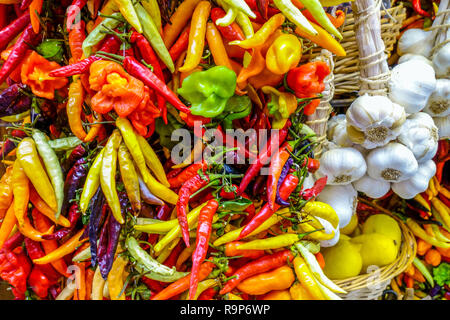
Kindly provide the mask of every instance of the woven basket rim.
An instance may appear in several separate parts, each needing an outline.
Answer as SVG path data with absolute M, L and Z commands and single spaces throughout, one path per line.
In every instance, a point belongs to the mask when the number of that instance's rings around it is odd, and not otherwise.
M 364 289 L 368 290 L 369 283 L 371 286 L 388 282 L 395 277 L 407 269 L 413 261 L 416 255 L 417 249 L 417 245 L 414 234 L 411 231 L 397 216 L 391 216 L 398 222 L 402 232 L 402 241 L 398 255 L 394 262 L 379 269 L 379 278 L 374 282 L 372 274 L 364 274 L 349 278 L 340 280 L 335 280 L 333 281 L 348 293 L 346 294 L 359 290 Z

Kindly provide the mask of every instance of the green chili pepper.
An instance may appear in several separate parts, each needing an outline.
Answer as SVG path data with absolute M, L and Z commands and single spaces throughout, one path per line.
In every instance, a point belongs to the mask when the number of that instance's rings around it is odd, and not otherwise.
M 236 86 L 236 82 L 237 78 L 235 72 L 224 66 L 216 66 L 207 70 L 193 73 L 183 80 L 182 87 L 178 89 L 178 94 L 191 103 L 191 113 L 194 115 L 200 115 L 204 117 L 212 118 L 218 116 L 225 110 L 227 102 L 234 94 Z
M 225 130 L 230 129 L 234 129 L 232 124 L 233 120 L 240 119 L 245 117 L 249 115 L 252 109 L 252 104 L 250 98 L 246 95 L 242 96 L 234 95 L 227 101 L 226 106 L 222 114 L 215 118 L 215 119 L 223 122 L 223 127 Z
M 36 144 L 37 150 L 43 161 L 54 190 L 57 204 L 57 210 L 55 214 L 55 218 L 58 219 L 61 213 L 61 210 L 64 198 L 64 179 L 62 171 L 59 160 L 55 152 L 48 143 L 47 137 L 42 132 L 37 129 L 33 129 L 32 136 Z
M 151 44 L 153 48 L 161 60 L 173 74 L 175 70 L 174 63 L 165 44 L 159 32 L 159 31 L 151 17 L 141 4 L 137 3 L 134 6 L 134 7 L 139 18 L 142 24 L 143 30 L 143 34 Z
M 324 10 L 322 5 L 319 0 L 301 0 L 301 2 L 305 7 L 311 14 L 318 23 L 321 26 L 327 31 L 335 36 L 340 40 L 343 38 L 341 34 L 332 23 L 326 14 Z
M 99 43 L 99 42 L 103 40 L 106 35 L 105 31 L 109 30 L 114 29 L 120 24 L 123 19 L 123 15 L 117 12 L 111 15 L 111 17 L 106 18 L 93 30 L 89 34 L 84 41 L 82 45 L 83 52 L 85 57 L 89 57 L 92 53 L 92 47 Z
M 238 212 L 243 211 L 253 204 L 254 203 L 250 200 L 245 198 L 240 198 L 242 199 L 233 200 L 222 202 L 220 203 L 219 210 L 222 211 L 231 211 Z
M 124 219 L 121 213 L 121 208 L 118 196 L 116 189 L 116 181 L 117 155 L 119 146 L 122 140 L 119 129 L 115 129 L 111 135 L 104 149 L 102 164 L 100 172 L 100 184 L 108 204 L 111 210 L 113 215 L 120 224 L 124 224 Z
M 141 208 L 141 203 L 139 181 L 138 175 L 134 166 L 133 161 L 125 143 L 121 143 L 118 151 L 119 167 L 122 181 L 131 204 L 132 209 L 136 213 L 140 212 Z
M 52 149 L 56 152 L 66 151 L 74 149 L 76 147 L 82 143 L 82 141 L 76 137 L 74 136 L 70 136 L 72 137 L 66 137 L 58 139 L 48 141 L 48 143 Z
M 189 273 L 179 272 L 174 268 L 170 268 L 160 263 L 154 259 L 144 250 L 140 247 L 138 241 L 132 237 L 128 237 L 126 240 L 126 246 L 131 256 L 136 260 L 138 264 L 137 269 L 140 269 L 145 272 L 145 276 L 149 278 L 157 281 L 168 282 L 173 282 L 187 275 Z
M 28 110 L 22 113 L 10 116 L 5 116 L 0 118 L 1 121 L 12 123 L 17 122 L 24 119 L 25 118 L 31 114 L 30 110 Z
M 135 28 L 138 33 L 142 33 L 143 32 L 141 24 L 134 8 L 131 0 L 115 0 L 115 2 L 119 8 L 119 9 L 123 16 L 127 21 L 127 22 L 131 24 L 133 28 Z
M 64 46 L 63 48 L 64 42 L 63 40 L 55 39 L 45 39 L 36 49 L 39 54 L 48 60 L 58 62 L 56 63 L 61 63 L 63 60 Z
M 90 201 L 93 196 L 97 190 L 100 184 L 100 173 L 102 166 L 103 154 L 105 149 L 102 149 L 96 157 L 92 164 L 86 177 L 85 182 L 82 193 L 80 197 L 79 205 L 81 213 L 85 213 L 88 207 Z
M 436 286 L 435 285 L 433 277 L 429 271 L 428 271 L 427 267 L 423 264 L 421 260 L 416 257 L 415 257 L 413 261 L 413 265 L 419 270 L 431 286 L 432 287 Z

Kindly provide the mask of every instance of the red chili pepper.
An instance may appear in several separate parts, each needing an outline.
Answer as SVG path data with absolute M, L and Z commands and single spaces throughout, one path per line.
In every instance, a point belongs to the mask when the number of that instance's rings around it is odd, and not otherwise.
M 130 38 L 130 42 L 136 44 L 142 57 L 146 63 L 151 65 L 155 74 L 160 80 L 165 81 L 163 72 L 159 61 L 151 45 L 147 39 L 141 34 L 136 32 L 133 32 Z M 164 122 L 167 124 L 167 113 L 166 102 L 163 96 L 157 94 L 157 101 L 158 107 L 162 114 Z
M 24 30 L 26 26 L 30 23 L 30 16 L 28 12 L 16 19 L 7 26 L 3 28 L 0 32 L 0 50 L 4 50 L 7 46 L 18 34 Z
M 185 247 L 183 242 L 181 241 L 179 241 L 170 254 L 164 262 L 163 264 L 170 268 L 174 267 L 178 258 L 178 257 Z
M 189 108 L 184 105 L 177 96 L 168 87 L 163 80 L 161 80 L 152 72 L 146 67 L 140 63 L 132 57 L 125 57 L 123 61 L 123 65 L 126 71 L 131 75 L 141 80 L 144 84 L 153 89 L 159 94 L 163 96 L 166 100 L 178 110 L 186 113 L 190 113 Z
M 246 258 L 255 259 L 259 258 L 264 255 L 265 255 L 265 251 L 263 250 L 241 250 L 237 249 L 240 245 L 244 243 L 245 242 L 237 241 L 233 241 L 226 244 L 225 245 L 225 249 L 224 254 L 228 257 L 242 256 L 242 258 Z
M 234 22 L 227 26 L 220 26 L 216 25 L 218 29 L 224 38 L 229 41 L 233 41 L 237 40 L 241 41 L 245 39 L 245 36 L 242 31 L 240 27 Z M 226 12 L 222 9 L 218 7 L 217 8 L 213 8 L 210 13 L 211 19 L 214 23 L 215 24 L 218 19 L 223 18 L 226 14 Z
M 219 196 L 223 198 L 228 200 L 237 198 L 236 197 L 236 193 L 238 186 L 234 184 L 231 187 L 231 191 L 226 191 L 224 187 L 220 190 Z
M 56 281 L 54 281 L 50 280 L 42 270 L 37 266 L 38 265 L 34 266 L 28 278 L 28 283 L 31 288 L 36 294 L 39 298 L 43 299 L 47 298 L 49 288 L 55 284 L 56 284 Z
M 33 0 L 22 0 L 21 4 L 19 8 L 23 11 L 27 9 Z
M 83 8 L 86 4 L 88 0 L 73 0 L 72 4 L 69 7 L 67 11 L 66 27 L 68 31 L 70 31 L 75 28 L 79 28 L 79 25 L 74 23 Z M 81 17 L 79 17 L 80 21 Z
M 187 27 L 181 34 L 178 38 L 177 40 L 172 46 L 169 51 L 169 53 L 173 61 L 175 61 L 180 57 L 182 53 L 188 49 L 189 41 L 189 37 L 190 27 Z M 167 66 L 163 65 L 163 69 Z
M 70 227 L 64 228 L 62 228 L 54 233 L 49 235 L 45 235 L 44 234 L 43 239 L 48 240 L 60 240 L 65 237 L 72 232 L 75 228 L 78 221 L 81 216 L 81 212 L 79 209 L 78 205 L 75 201 L 71 206 L 69 210 L 68 219 L 70 222 Z
M 30 45 L 35 45 L 40 36 L 34 32 L 32 27 L 30 23 L 25 29 L 23 33 L 16 42 L 13 46 L 12 50 L 7 59 L 0 69 L 0 83 L 3 83 L 6 79 L 20 64 L 25 57 Z
M 24 243 L 25 241 L 25 247 L 29 257 L 33 260 L 38 259 L 46 255 L 41 246 L 39 242 L 32 240 L 28 238 L 25 238 Z M 36 265 L 36 267 L 42 271 L 46 276 L 48 278 L 52 280 L 53 281 L 55 281 L 60 278 L 60 274 L 50 265 L 52 264 L 43 264 L 41 265 Z
M 422 9 L 421 2 L 420 0 L 412 0 L 412 5 L 415 12 L 420 15 L 426 17 L 431 17 L 430 13 Z
M 302 196 L 304 200 L 308 200 L 312 198 L 316 198 L 324 188 L 326 184 L 327 180 L 327 176 L 320 178 L 315 182 L 313 187 L 312 188 L 301 191 L 301 196 Z
M 159 292 L 164 289 L 160 282 L 143 276 L 141 279 L 142 282 L 151 290 L 152 294 L 155 293 Z
M 192 265 L 190 283 L 189 294 L 189 298 L 191 301 L 194 297 L 197 290 L 199 280 L 198 277 L 201 263 L 205 260 L 209 246 L 209 241 L 211 233 L 213 217 L 216 212 L 218 208 L 219 204 L 217 200 L 214 199 L 209 201 L 201 210 L 199 215 L 197 231 L 196 246 L 192 256 Z
M 208 165 L 206 161 L 202 161 L 201 163 L 195 163 L 189 166 L 176 176 L 172 178 L 168 178 L 168 181 L 172 189 L 180 187 L 188 180 L 197 175 L 199 170 L 201 169 L 203 173 L 207 169 Z
M 272 210 L 268 202 L 262 208 L 245 227 L 244 227 L 239 236 L 236 240 L 240 240 L 251 233 L 265 221 L 272 216 L 272 214 L 280 208 L 279 204 L 275 203 Z M 283 200 L 287 200 L 292 192 L 295 190 L 298 184 L 299 180 L 297 176 L 290 174 L 288 174 L 284 181 L 279 190 L 280 196 Z
M 75 75 L 82 74 L 89 71 L 90 66 L 96 61 L 103 59 L 97 56 L 93 55 L 88 58 L 82 60 L 72 64 L 61 67 L 50 72 L 49 75 L 53 77 L 67 77 Z M 102 45 L 100 51 L 111 53 L 115 53 L 119 50 L 121 43 L 120 39 L 113 35 L 108 35 Z
M 16 299 L 25 299 L 25 293 L 27 289 L 27 278 L 30 273 L 31 269 L 31 264 L 22 247 L 20 246 L 11 251 L 4 248 L 0 252 L 0 277 L 5 281 L 9 283 L 12 287 L 12 291 Z
M 269 19 L 268 18 L 269 0 L 257 0 L 256 2 L 258 10 L 258 11 L 265 20 Z
M 213 300 L 213 299 L 217 292 L 217 289 L 213 288 L 208 288 L 200 294 L 197 300 Z
M 278 183 L 280 176 L 284 166 L 289 158 L 293 149 L 289 143 L 285 143 L 278 151 L 272 158 L 269 169 L 269 175 L 268 173 L 267 183 L 268 203 L 272 211 L 275 207 L 276 201 L 275 203 L 276 198 Z
M 177 215 L 178 219 L 182 232 L 183 239 L 186 245 L 186 247 L 190 247 L 189 240 L 189 228 L 187 218 L 187 208 L 191 195 L 203 187 L 207 185 L 210 181 L 209 176 L 205 175 L 203 177 L 197 174 L 197 175 L 191 178 L 184 183 L 180 189 L 178 195 L 178 200 L 176 205 L 177 209 Z
M 288 122 L 283 129 L 279 130 L 278 137 L 278 141 L 272 141 L 272 138 L 266 145 L 260 153 L 258 157 L 254 163 L 250 165 L 241 181 L 237 194 L 240 195 L 243 193 L 253 178 L 256 177 L 263 166 L 268 163 L 268 162 L 272 156 L 272 153 L 277 151 L 279 146 L 283 143 L 286 138 L 290 124 L 288 120 Z
M 73 63 L 74 62 L 78 61 L 82 58 L 83 54 L 82 44 L 86 37 L 85 32 L 85 25 L 84 21 L 81 21 L 78 27 L 71 30 L 70 29 L 69 36 L 69 45 L 72 58 Z
M 443 195 L 443 194 L 440 193 L 439 192 L 438 197 L 446 206 L 450 208 L 450 200 Z
M 225 285 L 219 293 L 222 295 L 228 293 L 236 287 L 240 283 L 244 280 L 254 275 L 269 271 L 276 268 L 280 267 L 286 264 L 288 260 L 292 261 L 294 257 L 290 250 L 283 250 L 270 255 L 264 256 L 247 264 L 240 268 L 233 274 L 234 278 L 230 279 Z
M 245 225 L 252 220 L 255 214 L 256 210 L 254 205 L 253 203 L 243 211 L 247 213 L 247 215 L 244 220 L 243 219 L 242 225 Z M 243 198 L 250 199 L 248 195 L 245 193 L 243 193 L 242 196 Z
M 9 250 L 9 251 L 19 246 L 23 243 L 24 239 L 24 236 L 19 232 L 17 232 L 6 241 L 4 243 L 0 250 Z

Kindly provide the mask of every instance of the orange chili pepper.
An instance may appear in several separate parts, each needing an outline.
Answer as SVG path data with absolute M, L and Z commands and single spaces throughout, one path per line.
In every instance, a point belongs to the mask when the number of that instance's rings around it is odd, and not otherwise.
M 85 275 L 85 279 L 86 295 L 85 293 L 86 300 L 91 300 L 92 289 L 93 279 L 95 272 L 93 269 L 87 267 Z
M 68 119 L 69 125 L 72 132 L 75 136 L 81 140 L 85 139 L 87 134 L 83 128 L 82 123 L 81 116 L 83 112 L 84 92 L 80 77 L 74 76 L 72 82 L 69 87 L 69 95 L 66 108 Z
M 12 180 L 12 185 L 14 197 L 13 203 L 14 209 L 15 214 L 19 225 L 24 225 L 24 218 L 27 213 L 28 204 L 29 200 L 29 181 L 26 175 L 24 170 L 20 164 L 19 160 L 15 160 L 13 167 Z
M 311 35 L 298 28 L 295 29 L 295 33 L 302 37 L 307 39 L 321 47 L 330 51 L 338 56 L 346 56 L 346 52 L 339 42 L 335 39 L 326 31 L 321 27 L 315 23 L 311 22 L 312 27 L 317 31 L 317 35 Z
M 338 28 L 345 22 L 345 17 L 346 17 L 345 13 L 341 10 L 336 10 L 335 15 L 337 16 L 336 17 L 328 13 L 326 13 L 326 14 L 328 18 L 335 27 Z M 311 22 L 318 24 L 317 22 L 312 15 L 299 0 L 292 0 L 292 2 L 297 8 L 301 10 L 302 14 Z
M 115 62 L 109 61 L 101 60 L 93 63 L 90 68 L 90 74 L 89 78 L 90 88 L 98 92 L 91 98 L 92 109 L 101 114 L 105 114 L 114 109 L 120 117 L 126 117 L 134 111 L 139 105 L 144 94 L 144 84 L 139 80 L 131 76 L 124 70 L 122 66 Z
M 64 227 L 70 227 L 70 221 L 65 217 L 61 215 L 59 217 L 57 221 L 56 218 L 56 212 L 47 205 L 40 197 L 36 190 L 31 185 L 29 195 L 29 200 L 38 211 L 47 217 L 53 222 L 58 224 Z
M 191 25 L 189 35 L 189 44 L 185 61 L 184 65 L 178 70 L 181 72 L 187 72 L 192 70 L 197 67 L 201 60 L 203 54 L 204 44 L 205 42 L 206 26 L 209 16 L 211 8 L 211 3 L 208 1 L 200 1 L 197 5 L 193 13 L 191 20 Z
M 0 229 L 0 249 L 1 249 L 3 245 L 8 238 L 11 232 L 16 224 L 17 220 L 14 211 L 14 206 L 12 203 L 7 211 L 2 223 L 1 222 Z
M 82 59 L 83 55 L 82 44 L 86 37 L 85 32 L 85 25 L 84 21 L 80 21 L 79 28 L 73 28 L 70 30 L 68 38 L 71 55 L 71 59 L 70 64 L 75 63 Z
M 81 262 L 79 263 L 75 263 L 74 265 L 78 267 L 80 271 L 78 277 L 80 278 L 76 280 L 79 281 L 79 287 L 75 290 L 74 295 L 74 300 L 87 300 L 86 297 L 86 284 L 85 280 L 86 276 L 86 264 L 85 262 Z
M 206 28 L 206 37 L 208 44 L 210 50 L 216 65 L 221 65 L 227 67 L 232 70 L 233 70 L 231 63 L 226 51 L 222 37 L 217 27 L 213 23 L 209 22 Z
M 194 11 L 200 0 L 184 0 L 177 8 L 172 16 L 170 17 L 170 21 L 164 26 L 163 33 L 163 39 L 165 44 L 167 48 L 170 48 L 177 39 L 178 36 L 185 26 L 191 17 Z
M 92 114 L 87 116 L 88 121 L 91 123 L 90 128 L 85 138 L 84 137 L 84 142 L 90 142 L 94 140 L 103 126 L 100 122 L 102 121 L 102 115 L 97 113 L 98 112 L 93 112 Z
M 250 77 L 255 76 L 261 73 L 265 68 L 266 63 L 264 58 L 261 52 L 262 46 L 257 46 L 259 47 L 254 48 L 252 54 L 252 58 L 249 65 L 245 68 L 242 69 L 237 78 L 237 85 L 241 90 L 247 85 L 247 81 Z
M 65 87 L 68 83 L 68 79 L 61 77 L 56 78 L 49 76 L 49 73 L 54 70 L 60 68 L 59 64 L 53 61 L 48 60 L 34 51 L 33 51 L 24 62 L 21 68 L 21 77 L 22 83 L 27 84 L 35 95 L 46 99 L 53 100 L 55 95 L 54 94 L 55 90 Z
M 33 0 L 30 4 L 29 6 L 30 18 L 33 29 L 33 30 L 36 34 L 39 33 L 40 25 L 39 17 L 38 17 L 42 10 L 43 2 L 43 0 Z
M 434 267 L 437 267 L 441 262 L 442 258 L 440 252 L 435 249 L 429 249 L 425 256 L 425 262 L 429 264 Z
M 12 176 L 12 171 L 13 167 L 9 166 L 6 170 L 5 174 L 2 177 L 0 181 L 0 220 L 4 215 L 10 206 L 12 202 L 13 198 L 13 193 L 11 184 Z

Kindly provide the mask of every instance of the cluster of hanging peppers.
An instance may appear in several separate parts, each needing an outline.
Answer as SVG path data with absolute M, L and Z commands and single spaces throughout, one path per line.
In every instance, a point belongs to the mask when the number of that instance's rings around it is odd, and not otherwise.
M 328 205 L 316 200 L 326 183 L 326 176 L 307 188 L 303 184 L 321 165 L 314 155 L 317 138 L 304 121 L 319 105 L 325 79 L 330 73 L 329 65 L 319 61 L 306 61 L 302 55 L 305 45 L 322 47 L 342 57 L 346 53 L 338 41 L 343 38 L 338 29 L 345 20 L 345 12 L 326 13 L 319 0 L 217 0 L 186 0 L 168 3 L 155 0 L 62 0 L 57 7 L 49 0 L 0 1 L 0 56 L 3 62 L 0 68 L 0 119 L 9 125 L 1 149 L 4 172 L 0 180 L 0 278 L 10 284 L 16 299 L 96 300 L 239 299 L 337 299 L 342 290 L 322 274 L 316 242 L 335 236 L 324 231 L 317 218 L 325 219 L 335 228 L 338 223 L 337 213 Z M 177 129 L 187 131 L 189 152 L 177 154 L 177 141 L 173 139 Z M 234 134 L 233 130 L 254 130 L 244 141 Z M 75 274 L 77 286 L 68 285 Z

